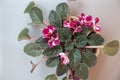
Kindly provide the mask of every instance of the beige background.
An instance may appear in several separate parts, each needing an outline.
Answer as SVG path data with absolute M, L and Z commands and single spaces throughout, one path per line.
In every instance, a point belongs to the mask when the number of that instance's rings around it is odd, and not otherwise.
M 54 69 L 48 68 L 45 65 L 45 63 L 40 64 L 34 73 L 32 74 L 28 73 L 31 68 L 31 64 L 29 64 L 29 61 L 33 60 L 33 62 L 37 62 L 40 58 L 41 57 L 36 58 L 32 58 L 32 57 L 26 55 L 22 50 L 25 44 L 29 42 L 27 41 L 18 42 L 17 39 L 18 33 L 25 27 L 26 27 L 30 28 L 31 34 L 34 38 L 35 37 L 38 35 L 40 35 L 40 32 L 30 26 L 27 26 L 27 23 L 31 22 L 31 21 L 28 15 L 24 15 L 23 12 L 26 6 L 31 0 L 0 0 L 0 80 L 44 80 L 44 77 L 47 75 L 55 72 L 55 67 Z M 120 41 L 120 0 L 77 0 L 76 2 L 72 2 L 71 8 L 72 10 L 72 15 L 77 16 L 82 12 L 85 12 L 86 14 L 90 14 L 94 16 L 95 17 L 100 17 L 100 25 L 102 26 L 102 30 L 101 34 L 105 39 L 106 40 L 105 43 L 112 40 L 116 39 Z M 106 56 L 101 53 L 100 54 L 98 57 L 98 61 L 97 65 L 93 68 L 90 69 L 90 73 L 89 78 L 88 80 L 120 80 L 120 51 L 116 56 L 112 57 L 110 57 Z M 68 0 L 34 0 L 37 4 L 43 11 L 45 19 L 47 20 L 48 14 L 50 10 L 55 9 L 55 6 L 60 2 L 65 2 Z M 58 79 L 61 80 L 61 79 L 62 78 Z
M 91 14 L 95 17 L 97 16 L 101 19 L 100 23 L 102 26 L 102 30 L 101 34 L 105 39 L 105 43 L 112 40 L 116 39 L 120 41 L 120 30 L 119 32 L 120 28 L 120 1 L 116 0 L 78 0 L 78 1 L 73 3 L 72 7 L 73 11 L 73 15 L 79 15 L 79 12 L 86 12 L 87 14 Z M 89 80 L 120 80 L 120 50 L 119 52 L 116 56 L 112 57 L 105 56 L 101 51 L 100 55 L 98 57 L 98 61 L 97 65 L 93 68 L 90 69 L 90 73 Z M 74 13 L 75 12 L 77 13 Z

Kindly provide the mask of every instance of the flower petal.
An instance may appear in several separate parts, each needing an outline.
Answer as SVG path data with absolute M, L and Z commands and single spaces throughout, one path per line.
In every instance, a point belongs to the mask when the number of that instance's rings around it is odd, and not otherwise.
M 86 16 L 86 21 L 92 21 L 92 16 L 90 15 L 88 16 Z
M 101 27 L 99 25 L 95 25 L 97 26 L 94 26 L 94 31 L 96 32 L 100 32 L 101 31 Z
M 95 19 L 95 24 L 99 22 L 99 18 L 97 16 Z

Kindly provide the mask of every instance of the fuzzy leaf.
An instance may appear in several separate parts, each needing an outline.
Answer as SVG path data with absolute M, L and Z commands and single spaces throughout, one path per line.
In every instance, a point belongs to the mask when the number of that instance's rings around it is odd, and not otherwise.
M 68 7 L 67 3 L 61 3 L 57 5 L 56 10 L 59 15 L 60 15 L 62 20 L 63 20 L 67 17 L 68 13 Z
M 67 28 L 61 28 L 59 29 L 58 30 L 58 35 L 60 39 L 61 42 L 66 42 L 66 41 L 71 39 L 72 34 L 71 33 Z
M 97 62 L 97 58 L 94 53 L 90 52 L 92 51 L 85 50 L 87 51 L 83 51 L 82 54 L 82 60 L 90 67 L 96 66 L 95 65 Z
M 73 67 L 71 68 L 75 70 L 79 64 L 80 62 L 81 64 L 81 54 L 79 50 L 78 49 L 74 49 L 71 51 L 70 52 L 68 56 L 70 61 L 70 66 Z
M 50 75 L 49 75 L 44 79 L 47 80 L 58 80 L 56 75 L 54 74 Z
M 64 72 L 65 74 L 68 69 L 67 65 L 61 64 L 61 62 L 60 62 L 57 67 L 56 73 L 58 77 L 59 76 L 60 76 L 64 74 Z
M 65 49 L 68 50 L 72 50 L 74 46 L 74 42 L 72 41 L 66 41 L 65 45 Z
M 40 24 L 44 21 L 43 20 L 42 12 L 39 8 L 35 7 L 31 8 L 30 12 L 30 16 L 33 22 L 33 23 Z
M 96 45 L 94 46 L 102 45 L 104 41 L 104 39 L 101 35 L 94 33 L 88 36 L 88 43 L 92 46 L 93 46 Z
M 18 39 L 18 41 L 25 40 L 23 39 L 32 38 L 29 36 L 29 32 L 28 28 L 24 28 L 19 34 Z
M 39 38 L 34 42 L 38 44 L 39 44 L 40 47 L 44 49 L 48 47 L 48 45 L 46 41 L 46 40 L 41 37 Z
M 79 33 L 86 34 L 88 36 L 92 31 L 94 29 L 90 28 L 86 27 L 87 26 L 82 26 L 82 31 Z
M 29 3 L 24 12 L 25 13 L 29 13 L 31 9 L 32 8 L 36 5 L 35 4 L 33 1 Z
M 86 80 L 88 78 L 88 74 L 89 74 L 87 65 L 83 63 L 80 63 L 76 71 L 75 72 L 76 76 L 84 80 Z
M 78 34 L 76 37 L 76 41 L 75 45 L 79 48 L 80 48 L 84 47 L 87 43 L 87 38 L 86 34 Z
M 30 56 L 35 57 L 40 56 L 42 52 L 42 51 L 39 46 L 40 45 L 38 45 L 35 43 L 31 43 L 27 44 L 24 48 L 24 52 Z
M 65 77 L 61 80 L 74 80 L 72 79 L 68 79 Z
M 119 50 L 119 42 L 117 40 L 113 40 L 115 41 L 112 41 L 106 44 L 103 49 L 104 54 L 108 55 L 109 56 L 114 56 L 116 53 L 117 55 L 117 53 Z
M 59 57 L 49 57 L 47 61 L 46 60 L 46 65 L 49 67 L 54 67 L 58 65 L 59 61 Z
M 67 77 L 65 77 L 61 80 L 67 80 Z
M 62 47 L 60 46 L 56 46 L 52 48 L 47 47 L 49 48 L 47 48 L 43 51 L 43 55 L 51 57 L 49 56 L 55 56 L 61 52 L 62 52 Z
M 62 26 L 62 21 L 60 15 L 58 15 L 58 13 L 56 11 L 52 10 L 49 15 L 49 20 L 50 24 L 57 28 L 63 27 Z

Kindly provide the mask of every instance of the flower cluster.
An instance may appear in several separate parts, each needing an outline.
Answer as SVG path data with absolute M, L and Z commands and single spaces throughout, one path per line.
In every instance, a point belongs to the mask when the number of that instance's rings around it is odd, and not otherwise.
M 72 20 L 69 22 L 65 20 L 63 23 L 63 26 L 68 28 L 74 33 L 72 34 L 77 33 L 83 30 L 82 29 L 82 28 L 78 21 Z
M 88 27 L 92 27 L 95 32 L 97 32 L 101 31 L 101 27 L 98 25 L 99 19 L 97 16 L 94 20 L 91 15 L 87 15 L 87 17 L 83 12 L 79 17 L 80 24 L 85 26 Z
M 69 58 L 64 54 L 66 53 L 60 53 L 56 56 L 59 56 L 62 61 L 62 64 L 69 64 Z
M 46 27 L 42 30 L 43 38 L 45 38 L 46 39 L 49 47 L 51 48 L 55 46 L 60 44 L 60 41 L 57 33 L 56 32 L 56 28 L 53 26 L 50 25 Z
M 69 22 L 65 20 L 64 22 L 63 20 L 63 26 L 68 28 L 74 33 L 72 34 L 77 33 L 81 31 L 82 31 L 82 26 L 87 26 L 85 27 L 91 28 L 92 27 L 95 32 L 99 32 L 101 29 L 102 28 L 98 25 L 99 19 L 98 17 L 94 19 L 93 19 L 91 15 L 87 15 L 87 16 L 83 13 L 77 18 L 80 20 L 73 20 L 69 21 Z

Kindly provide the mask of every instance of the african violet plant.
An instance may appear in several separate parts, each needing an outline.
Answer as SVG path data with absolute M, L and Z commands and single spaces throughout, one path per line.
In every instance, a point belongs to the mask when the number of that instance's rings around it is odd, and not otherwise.
M 35 57 L 37 57 L 41 55 L 42 53 L 43 57 L 37 64 L 35 64 L 32 62 L 31 61 L 32 67 L 31 74 L 33 71 L 37 66 L 39 64 L 43 61 L 46 61 L 46 65 L 49 67 L 55 67 L 57 66 L 55 74 L 48 75 L 45 79 L 46 80 L 58 80 L 56 76 L 60 76 L 66 73 L 67 74 L 66 77 L 63 78 L 63 80 L 86 80 L 88 77 L 89 72 L 88 71 L 89 66 L 90 68 L 94 66 L 97 62 L 96 52 L 98 49 L 102 49 L 104 54 L 111 56 L 113 56 L 118 52 L 119 48 L 119 42 L 116 40 L 110 42 L 105 45 L 102 45 L 104 41 L 104 38 L 98 33 L 101 31 L 101 27 L 98 25 L 99 19 L 99 18 L 92 19 L 94 18 L 90 15 L 86 15 L 83 13 L 77 17 L 71 16 L 69 5 L 66 3 L 61 3 L 57 5 L 56 10 L 52 10 L 49 15 L 49 23 L 45 22 L 44 18 L 43 20 L 43 15 L 41 9 L 37 8 L 34 2 L 30 2 L 26 9 L 24 13 L 28 13 L 30 16 L 32 20 L 31 26 L 35 27 L 41 31 L 42 32 L 42 36 L 40 38 L 36 39 L 31 38 L 29 34 L 29 30 L 28 28 L 24 28 L 20 33 L 18 37 L 18 39 L 19 41 L 24 40 L 32 40 L 32 42 L 31 42 L 24 47 L 24 52 L 30 56 Z M 42 30 L 40 26 L 38 25 L 42 24 L 46 25 L 45 26 Z

